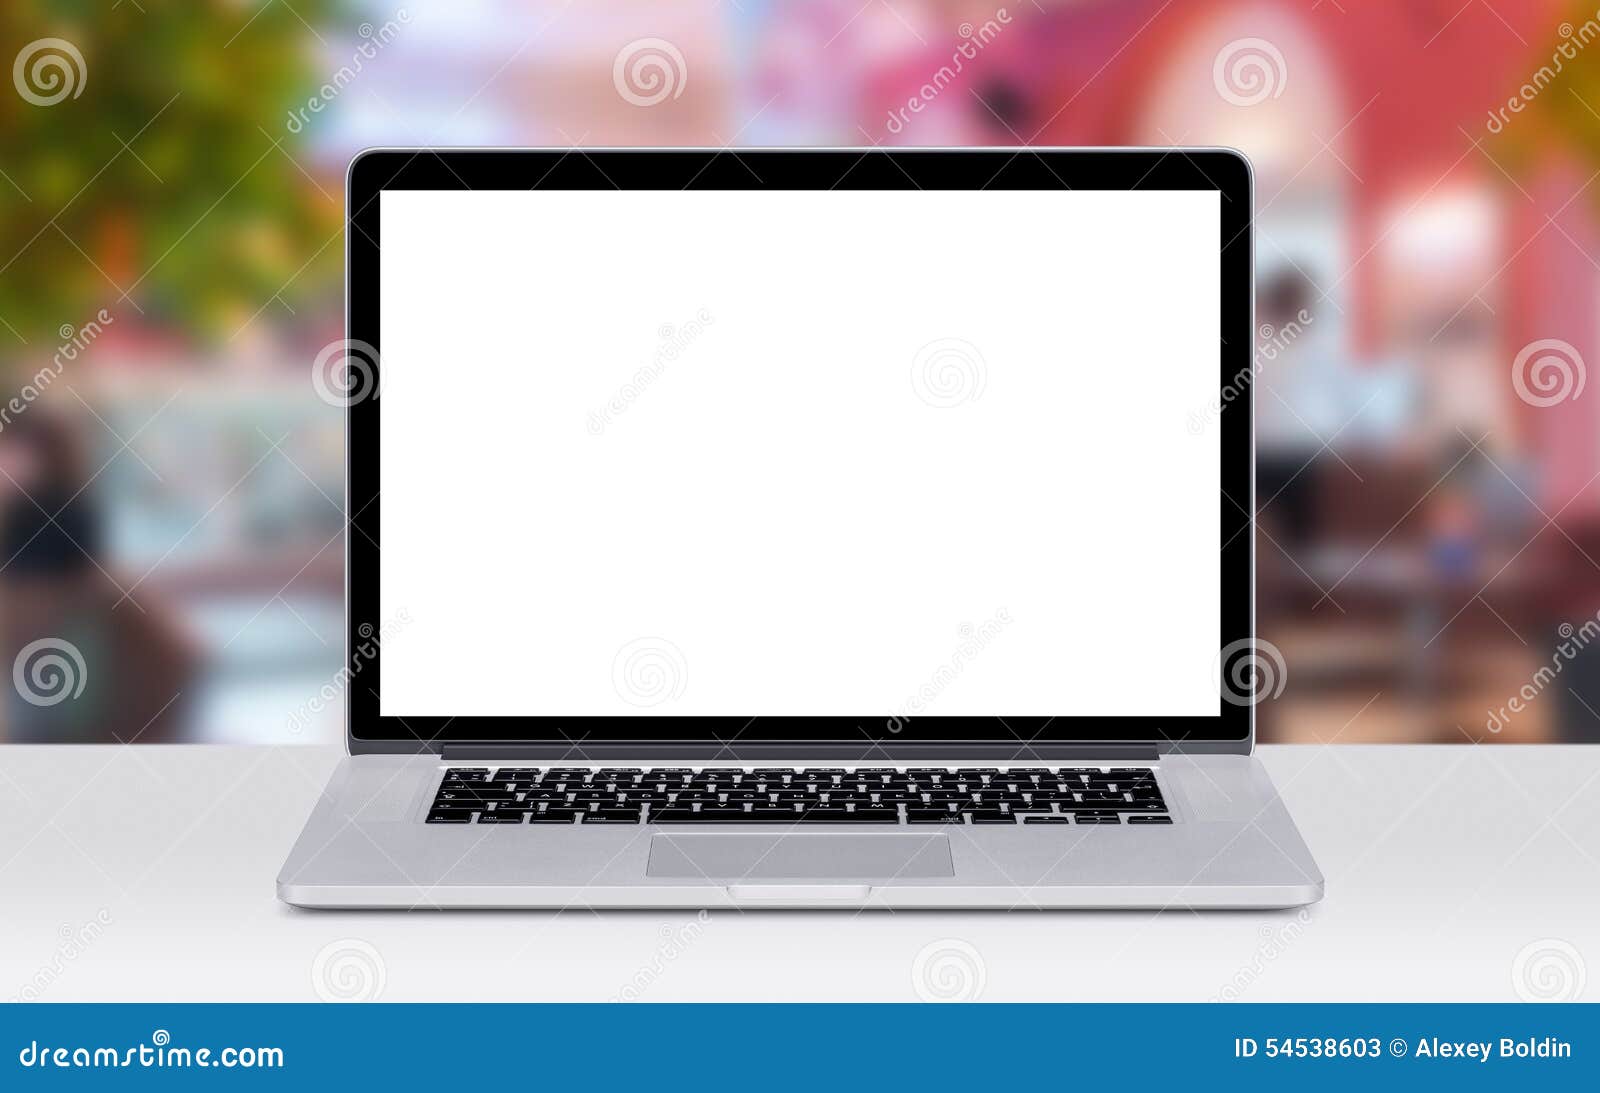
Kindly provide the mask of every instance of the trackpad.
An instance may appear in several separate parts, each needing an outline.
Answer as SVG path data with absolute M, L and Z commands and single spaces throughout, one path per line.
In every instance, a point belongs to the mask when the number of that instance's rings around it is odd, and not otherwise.
M 942 834 L 833 834 L 798 832 L 779 834 L 658 833 L 652 836 L 647 872 L 648 876 L 708 879 L 782 878 L 791 879 L 870 879 L 952 877 L 954 873 L 948 838 Z

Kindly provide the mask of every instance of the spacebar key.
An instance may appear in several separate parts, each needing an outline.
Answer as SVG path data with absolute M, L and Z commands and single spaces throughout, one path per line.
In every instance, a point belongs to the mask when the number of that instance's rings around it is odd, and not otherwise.
M 649 823 L 738 823 L 747 816 L 742 807 L 732 808 L 724 806 L 706 806 L 698 812 L 685 808 L 672 807 L 661 809 L 652 808 L 649 814 Z
M 834 808 L 827 806 L 817 806 L 801 812 L 796 818 L 803 823 L 882 823 L 895 824 L 899 822 L 898 810 L 891 808 L 859 808 L 853 812 L 840 808 Z

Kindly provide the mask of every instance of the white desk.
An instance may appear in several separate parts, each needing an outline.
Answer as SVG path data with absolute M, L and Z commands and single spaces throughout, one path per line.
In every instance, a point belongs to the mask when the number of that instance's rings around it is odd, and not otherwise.
M 333 913 L 293 910 L 274 899 L 274 877 L 338 754 L 319 748 L 127 747 L 0 747 L 0 999 L 32 995 L 51 1000 L 313 1000 L 313 964 L 332 943 L 353 939 L 368 966 L 378 954 L 383 1000 L 609 1000 L 630 983 L 648 1000 L 916 1000 L 913 966 L 928 945 L 954 939 L 978 955 L 956 957 L 958 979 L 986 1001 L 1207 1000 L 1225 992 L 1244 1000 L 1513 1000 L 1513 967 L 1525 946 L 1548 938 L 1561 942 L 1553 969 L 1570 994 L 1582 961 L 1588 1000 L 1600 998 L 1600 747 L 1265 747 L 1261 752 L 1328 879 L 1327 900 L 1299 913 L 718 913 L 698 924 L 694 913 L 610 912 Z M 358 982 L 375 987 L 374 973 L 356 968 Z

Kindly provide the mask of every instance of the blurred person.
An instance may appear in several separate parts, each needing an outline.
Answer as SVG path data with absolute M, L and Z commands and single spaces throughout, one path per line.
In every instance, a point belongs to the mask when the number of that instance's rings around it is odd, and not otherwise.
M 1254 400 L 1258 516 L 1269 519 L 1286 547 L 1306 546 L 1315 538 L 1320 477 L 1334 456 L 1330 452 L 1367 448 L 1391 452 L 1406 444 L 1406 430 L 1417 414 L 1418 396 L 1410 371 L 1399 362 L 1349 362 L 1334 336 L 1316 323 L 1317 291 L 1310 278 L 1292 266 L 1265 277 L 1258 291 L 1257 320 L 1265 346 L 1258 347 L 1257 393 Z
M 195 672 L 198 653 L 157 598 L 146 592 L 124 595 L 132 581 L 113 576 L 105 567 L 106 521 L 95 500 L 88 448 L 73 419 L 51 408 L 35 404 L 0 430 L 0 655 L 11 676 L 0 721 L 0 739 L 20 743 L 155 742 L 174 739 L 179 728 L 184 692 Z
M 1464 437 L 1460 437 L 1455 445 L 1449 446 L 1438 461 L 1434 478 L 1438 483 L 1426 504 L 1427 554 L 1431 572 L 1441 581 L 1464 582 L 1472 580 L 1482 560 L 1484 525 L 1483 515 L 1486 457 Z

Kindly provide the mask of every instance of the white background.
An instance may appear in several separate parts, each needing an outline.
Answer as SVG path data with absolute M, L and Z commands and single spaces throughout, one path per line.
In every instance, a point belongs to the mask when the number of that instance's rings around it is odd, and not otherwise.
M 1174 715 L 1214 714 L 1219 605 L 1219 432 L 1188 427 L 1218 391 L 1218 195 L 1200 192 L 411 192 L 382 194 L 381 611 L 387 629 L 381 705 L 384 715 Z M 932 385 L 957 403 L 932 406 L 914 374 L 930 343 L 955 344 L 960 357 Z

